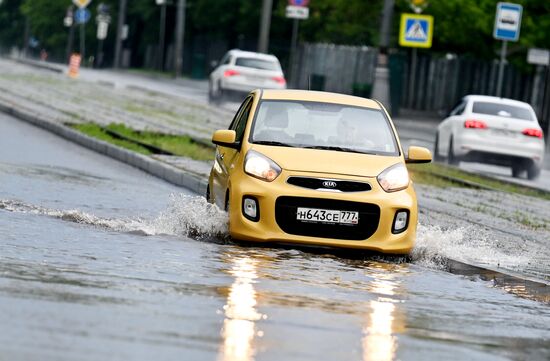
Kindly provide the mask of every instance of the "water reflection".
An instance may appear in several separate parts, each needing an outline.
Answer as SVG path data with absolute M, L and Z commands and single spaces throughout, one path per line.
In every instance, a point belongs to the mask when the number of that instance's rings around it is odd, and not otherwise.
M 254 287 L 257 277 L 257 260 L 245 255 L 238 256 L 229 258 L 231 265 L 229 272 L 235 279 L 229 290 L 227 297 L 227 302 L 224 308 L 225 318 L 222 333 L 223 343 L 218 360 L 227 361 L 249 361 L 254 360 L 255 351 L 254 344 L 254 338 L 262 333 L 256 331 L 256 322 L 263 317 L 256 309 L 257 301 L 257 294 Z
M 378 296 L 376 299 L 369 302 L 369 312 L 366 318 L 366 323 L 363 329 L 363 338 L 362 342 L 363 350 L 363 361 L 386 361 L 395 359 L 398 345 L 396 334 L 404 331 L 405 325 L 403 314 L 397 315 L 397 310 L 396 305 L 399 301 L 395 298 L 396 290 L 400 285 L 396 280 L 397 271 L 389 266 L 383 265 L 380 273 L 379 271 L 369 275 L 375 279 L 369 284 L 368 290 Z M 401 308 L 398 312 L 402 312 Z

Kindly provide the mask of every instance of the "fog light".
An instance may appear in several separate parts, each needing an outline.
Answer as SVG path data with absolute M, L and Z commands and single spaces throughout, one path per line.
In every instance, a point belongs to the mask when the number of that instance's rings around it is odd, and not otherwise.
M 397 234 L 402 232 L 406 229 L 408 225 L 409 211 L 405 210 L 401 210 L 396 213 L 396 214 L 394 219 L 392 233 Z
M 258 202 L 255 198 L 251 197 L 244 197 L 243 200 L 242 210 L 245 217 L 250 220 L 253 221 L 258 221 L 259 219 L 259 211 Z

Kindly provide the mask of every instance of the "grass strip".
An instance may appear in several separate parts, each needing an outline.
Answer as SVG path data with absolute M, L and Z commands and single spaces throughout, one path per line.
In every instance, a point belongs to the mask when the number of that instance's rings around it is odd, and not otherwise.
M 87 135 L 107 142 L 127 149 L 141 154 L 148 155 L 153 154 L 148 149 L 132 142 L 121 139 L 116 138 L 109 134 L 97 124 L 89 123 L 85 123 L 83 124 L 71 124 L 70 126 L 75 129 Z
M 550 193 L 518 185 L 503 181 L 469 173 L 454 167 L 450 167 L 442 164 L 434 163 L 428 164 L 409 164 L 408 167 L 414 182 L 441 187 L 443 188 L 460 186 L 465 187 L 468 183 L 473 187 L 489 189 L 545 199 L 550 201 Z
M 178 156 L 186 157 L 197 160 L 209 161 L 214 159 L 214 152 L 213 148 L 195 142 L 191 137 L 184 135 L 180 135 L 166 134 L 148 131 L 137 131 L 130 128 L 123 124 L 110 124 L 104 127 L 91 123 L 72 125 L 72 127 L 89 135 L 121 146 L 131 150 L 138 151 L 143 154 L 153 154 L 153 152 L 144 147 L 131 141 L 134 141 L 155 147 Z M 106 130 L 113 132 L 129 140 L 120 139 L 113 135 L 108 133 Z

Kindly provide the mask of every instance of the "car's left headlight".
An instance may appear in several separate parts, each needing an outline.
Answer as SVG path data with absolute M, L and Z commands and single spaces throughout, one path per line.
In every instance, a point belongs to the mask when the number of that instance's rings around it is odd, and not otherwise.
M 377 179 L 381 187 L 387 192 L 393 192 L 401 190 L 407 188 L 410 182 L 408 171 L 405 165 L 401 163 L 392 166 L 386 169 L 378 175 Z
M 244 167 L 245 173 L 246 173 L 252 176 L 268 182 L 271 182 L 277 178 L 281 172 L 281 168 L 272 160 L 262 154 L 252 150 L 249 150 L 245 158 Z

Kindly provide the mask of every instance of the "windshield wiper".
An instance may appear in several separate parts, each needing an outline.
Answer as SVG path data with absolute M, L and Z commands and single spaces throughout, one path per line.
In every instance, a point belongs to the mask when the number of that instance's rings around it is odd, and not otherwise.
M 295 147 L 295 146 L 290 144 L 277 141 L 270 141 L 264 140 L 266 141 L 261 140 L 259 141 L 253 141 L 254 144 L 263 145 L 284 146 L 282 147 Z
M 350 148 L 335 146 L 306 146 L 303 148 L 312 149 L 331 150 L 335 151 L 348 152 L 364 154 L 376 155 L 377 153 L 374 152 L 362 151 Z

